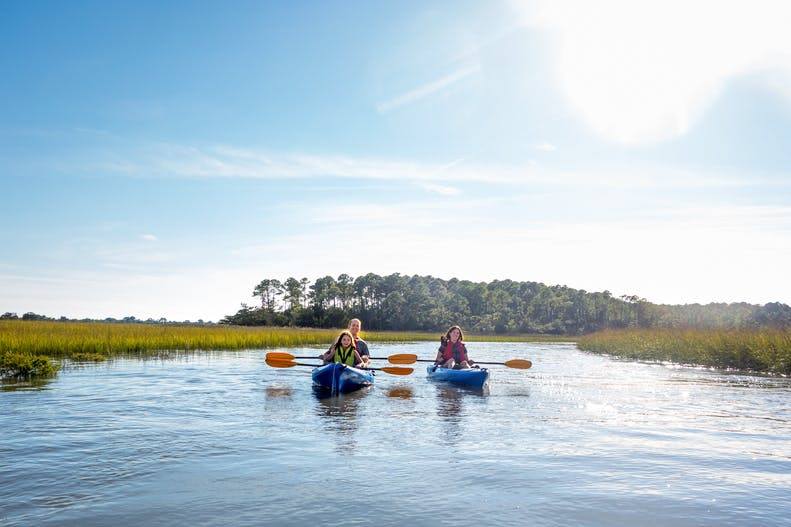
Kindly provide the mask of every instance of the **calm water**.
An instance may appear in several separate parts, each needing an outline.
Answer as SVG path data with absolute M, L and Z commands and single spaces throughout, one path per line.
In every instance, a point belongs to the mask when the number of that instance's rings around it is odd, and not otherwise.
M 379 374 L 376 387 L 341 398 L 320 398 L 311 388 L 309 368 L 273 369 L 263 364 L 264 351 L 201 354 L 166 360 L 121 360 L 102 365 L 70 368 L 44 387 L 6 387 L 0 394 L 0 525 L 487 525 L 791 525 L 791 380 L 619 361 L 576 351 L 575 346 L 558 344 L 470 344 L 473 359 L 529 358 L 535 362 L 532 370 L 493 369 L 491 392 L 482 395 L 428 382 L 422 364 L 410 378 Z M 431 344 L 371 346 L 375 356 L 406 352 L 430 355 Z M 294 352 L 316 354 L 314 348 Z

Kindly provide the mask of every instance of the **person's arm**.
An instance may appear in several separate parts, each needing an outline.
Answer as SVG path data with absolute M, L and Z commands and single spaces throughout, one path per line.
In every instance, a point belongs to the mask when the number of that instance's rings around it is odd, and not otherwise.
M 441 364 L 442 360 L 442 348 L 439 348 L 434 364 L 435 366 L 439 366 Z
M 370 365 L 370 354 L 368 346 L 366 342 L 362 340 L 358 340 L 358 350 L 360 354 L 361 359 L 364 366 L 367 367 Z
M 358 350 L 361 357 L 368 356 L 370 357 L 370 352 L 368 347 L 367 342 L 363 341 L 364 340 L 359 340 L 357 344 L 358 344 Z
M 462 347 L 464 352 L 464 357 L 468 365 L 469 365 L 471 368 L 474 363 L 469 357 L 469 355 L 466 347 L 467 346 L 462 343 Z
M 440 365 L 444 362 L 443 358 L 443 348 L 446 344 L 446 340 L 444 336 L 442 336 L 440 340 L 441 343 L 438 349 L 437 358 L 436 356 L 435 362 L 435 366 L 439 366 Z
M 355 365 L 358 365 L 363 363 L 362 357 L 356 349 L 354 349 L 355 363 Z
M 437 349 L 437 357 L 434 361 L 434 366 L 438 366 L 444 362 L 445 362 L 445 358 L 442 354 L 442 348 L 445 344 L 445 337 L 441 337 L 443 338 L 440 341 L 441 343 Z
M 325 353 L 320 356 L 320 358 L 326 362 L 331 362 L 333 359 L 335 354 L 335 350 L 334 346 L 331 346 Z

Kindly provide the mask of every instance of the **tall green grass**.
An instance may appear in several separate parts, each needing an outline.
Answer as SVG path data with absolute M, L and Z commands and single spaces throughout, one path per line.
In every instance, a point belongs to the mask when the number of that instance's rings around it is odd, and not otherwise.
M 277 347 L 294 347 L 310 345 L 327 345 L 337 337 L 339 329 L 276 328 L 268 327 L 210 326 L 61 322 L 4 320 L 0 322 L 0 376 L 37 375 L 51 375 L 59 364 L 52 359 L 92 360 L 97 361 L 120 355 L 154 355 L 164 351 L 215 350 L 230 350 Z M 434 341 L 439 339 L 439 333 L 403 332 L 364 332 L 363 337 L 372 342 Z M 468 336 L 469 341 L 491 341 L 568 340 L 549 336 L 478 336 Z
M 791 374 L 791 331 L 765 329 L 761 330 L 664 330 L 607 330 L 580 337 L 577 342 L 581 349 L 597 353 L 604 353 L 632 359 L 666 361 L 681 363 L 773 373 L 787 375 Z

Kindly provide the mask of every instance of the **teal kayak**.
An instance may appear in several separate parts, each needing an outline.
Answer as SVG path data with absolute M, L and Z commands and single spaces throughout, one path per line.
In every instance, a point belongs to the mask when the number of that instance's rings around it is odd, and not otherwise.
M 484 368 L 455 369 L 443 368 L 432 365 L 427 368 L 428 377 L 430 380 L 447 382 L 471 388 L 481 389 L 488 383 L 489 373 L 488 369 Z

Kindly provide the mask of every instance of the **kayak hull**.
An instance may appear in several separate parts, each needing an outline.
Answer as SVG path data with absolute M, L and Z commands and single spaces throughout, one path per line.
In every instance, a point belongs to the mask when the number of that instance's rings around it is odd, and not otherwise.
M 332 363 L 314 369 L 312 373 L 313 384 L 323 389 L 329 390 L 333 393 L 348 393 L 374 384 L 374 375 L 372 371 L 365 370 L 352 367 L 338 363 Z
M 427 367 L 428 378 L 435 381 L 440 381 L 475 389 L 482 389 L 487 385 L 489 378 L 489 371 L 485 368 L 454 369 L 442 368 L 432 365 Z

